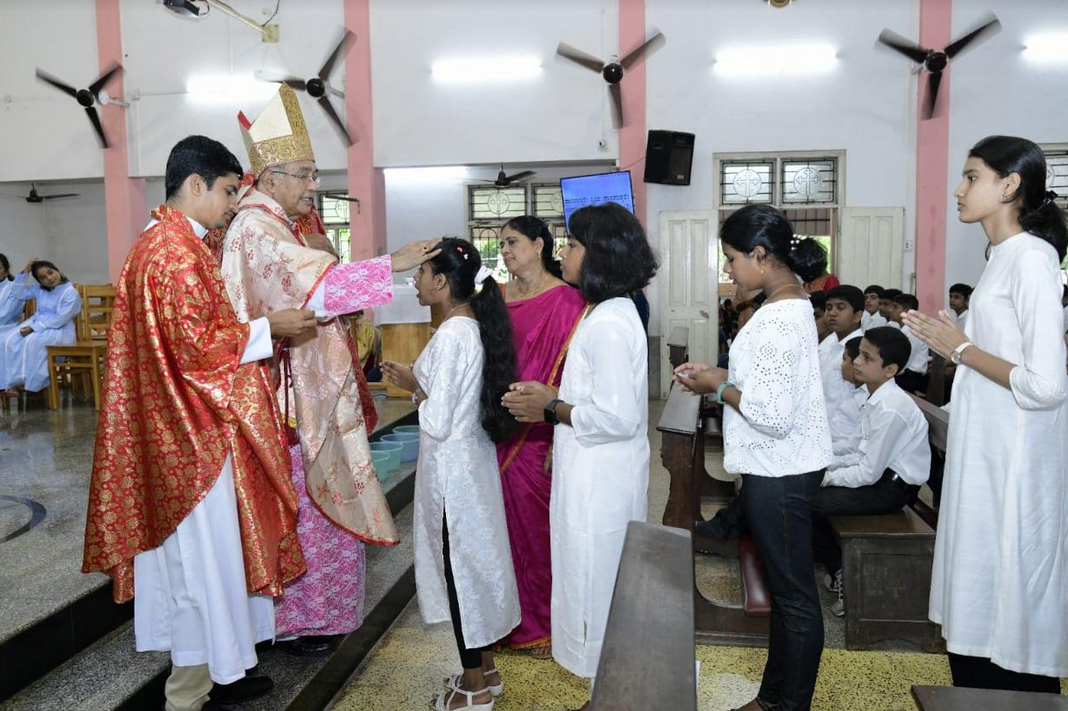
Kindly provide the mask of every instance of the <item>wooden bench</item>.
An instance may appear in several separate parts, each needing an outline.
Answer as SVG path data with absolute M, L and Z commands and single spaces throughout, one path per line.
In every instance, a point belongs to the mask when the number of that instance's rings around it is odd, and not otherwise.
M 669 353 L 669 359 L 672 369 L 686 362 L 688 358 L 688 328 L 684 327 L 674 327 L 667 340 L 667 344 Z
M 673 386 L 657 428 L 662 438 L 661 453 L 662 461 L 670 476 L 669 496 L 662 521 L 664 525 L 683 529 L 693 534 L 693 523 L 701 518 L 701 501 L 703 496 L 720 496 L 727 500 L 735 495 L 733 484 L 712 479 L 704 469 L 705 448 L 704 444 L 706 419 L 702 413 L 702 399 Z M 743 538 L 739 543 L 724 544 L 699 538 L 692 538 L 694 550 L 713 550 L 726 556 L 738 558 L 742 580 L 743 606 L 730 606 L 710 601 L 693 585 L 696 634 L 698 639 L 706 643 L 758 646 L 766 645 L 769 625 L 770 597 L 763 578 L 755 545 Z
M 1068 698 L 1057 694 L 1035 693 L 982 689 L 924 686 L 912 685 L 911 690 L 913 698 L 919 711 L 1068 711 Z
M 696 711 L 696 685 L 694 615 L 692 547 L 689 535 L 677 529 L 632 520 L 628 528 L 616 580 L 590 707 L 592 711 L 644 711 L 648 709 L 670 709 L 674 711 Z
M 875 516 L 831 516 L 829 521 L 842 546 L 845 608 L 845 639 L 847 649 L 867 649 L 879 642 L 892 639 L 910 641 L 926 651 L 936 653 L 945 651 L 939 627 L 928 620 L 928 605 L 938 509 L 918 500 L 901 511 Z M 914 395 L 914 399 L 928 421 L 933 468 L 941 471 L 940 463 L 944 457 L 949 413 Z M 938 481 L 932 485 L 936 505 Z

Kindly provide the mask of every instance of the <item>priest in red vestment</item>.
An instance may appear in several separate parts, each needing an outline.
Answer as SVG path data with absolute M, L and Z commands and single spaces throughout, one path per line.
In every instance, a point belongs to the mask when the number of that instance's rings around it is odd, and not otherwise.
M 270 679 L 244 676 L 256 664 L 255 643 L 274 636 L 273 596 L 306 568 L 296 532 L 297 497 L 290 480 L 290 459 L 265 359 L 272 355 L 272 337 L 297 337 L 316 325 L 311 310 L 282 309 L 247 323 L 239 322 L 226 295 L 217 264 L 201 239 L 209 229 L 225 225 L 235 210 L 241 166 L 222 143 L 192 135 L 174 146 L 166 167 L 166 203 L 153 211 L 149 225 L 133 246 L 119 278 L 110 334 L 87 514 L 83 572 L 103 571 L 113 578 L 115 601 L 133 600 L 137 650 L 171 652 L 172 672 L 166 683 L 167 711 L 199 711 L 210 697 L 224 702 L 270 690 Z

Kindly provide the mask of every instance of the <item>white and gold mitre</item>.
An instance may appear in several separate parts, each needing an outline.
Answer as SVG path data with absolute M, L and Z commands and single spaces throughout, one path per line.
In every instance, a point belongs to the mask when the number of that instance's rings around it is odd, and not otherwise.
M 258 178 L 266 168 L 300 160 L 315 160 L 309 136 L 297 96 L 289 86 L 282 85 L 277 94 L 269 103 L 254 122 L 250 122 L 242 112 L 237 115 L 251 164 L 251 172 Z

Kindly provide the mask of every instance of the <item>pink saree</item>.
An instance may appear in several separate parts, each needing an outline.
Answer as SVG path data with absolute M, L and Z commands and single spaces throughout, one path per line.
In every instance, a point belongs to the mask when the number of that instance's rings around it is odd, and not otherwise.
M 522 649 L 548 645 L 551 637 L 550 613 L 551 585 L 549 510 L 551 475 L 543 473 L 544 462 L 552 447 L 553 429 L 548 423 L 521 426 L 518 437 L 497 445 L 510 543 L 518 588 L 522 620 L 505 641 L 511 648 Z M 558 286 L 530 299 L 508 303 L 517 357 L 517 380 L 534 380 L 559 386 L 567 345 L 587 305 L 576 289 L 569 286 Z

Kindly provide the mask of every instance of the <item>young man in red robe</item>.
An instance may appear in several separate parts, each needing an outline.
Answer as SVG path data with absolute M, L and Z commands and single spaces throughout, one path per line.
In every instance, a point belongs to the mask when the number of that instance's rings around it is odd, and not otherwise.
M 165 685 L 167 711 L 200 711 L 211 697 L 224 702 L 266 693 L 272 685 L 264 676 L 245 679 L 245 670 L 256 665 L 255 643 L 274 636 L 273 596 L 306 568 L 295 530 L 297 496 L 290 481 L 290 459 L 265 359 L 272 355 L 272 337 L 296 337 L 315 327 L 314 313 L 303 309 L 281 309 L 249 323 L 239 323 L 227 296 L 216 262 L 201 239 L 208 230 L 226 225 L 235 210 L 241 165 L 221 143 L 193 135 L 175 145 L 166 167 L 166 203 L 152 212 L 152 221 L 133 246 L 120 276 L 110 335 L 87 515 L 83 572 L 104 571 L 113 578 L 116 602 L 133 599 L 137 650 L 171 652 L 172 672 Z

